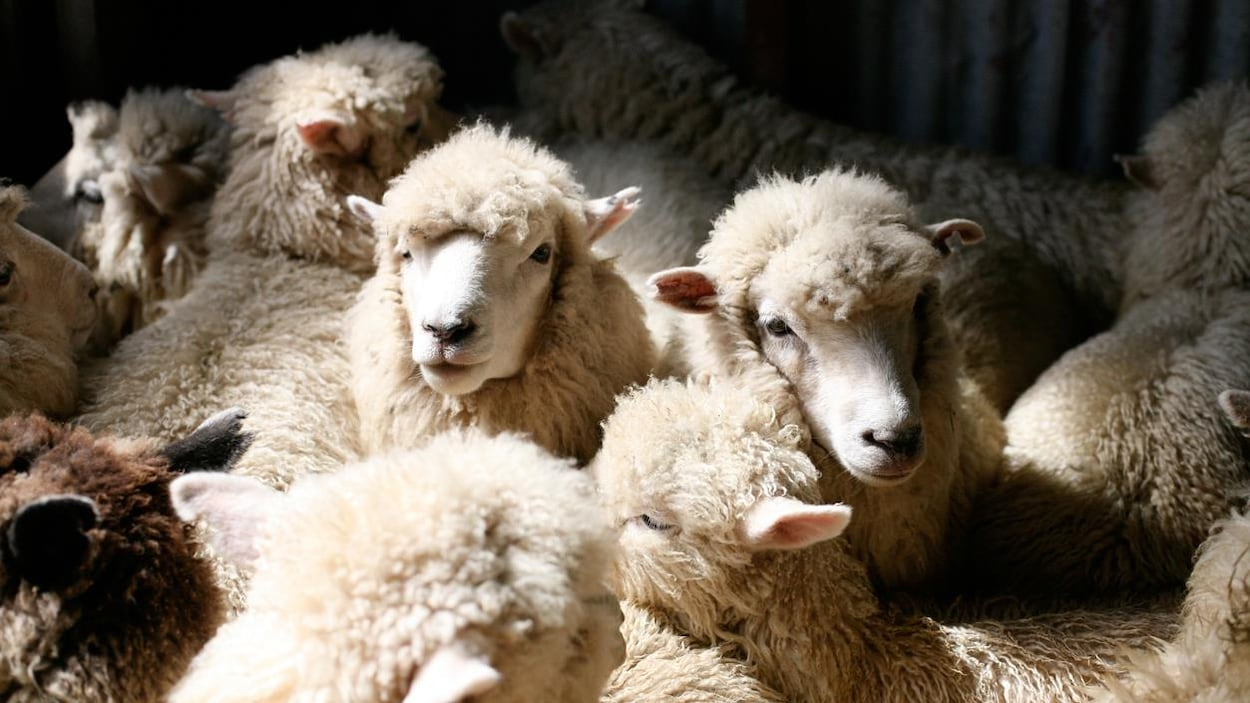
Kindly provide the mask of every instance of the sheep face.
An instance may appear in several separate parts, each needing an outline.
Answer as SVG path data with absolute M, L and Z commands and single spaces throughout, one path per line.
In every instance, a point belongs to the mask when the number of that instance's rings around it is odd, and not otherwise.
M 217 439 L 238 440 L 237 425 L 226 421 L 226 432 L 207 444 L 193 434 L 176 451 L 162 454 L 146 443 L 94 438 L 83 429 L 57 425 L 37 415 L 28 418 L 12 416 L 0 422 L 0 594 L 0 692 L 5 700 L 155 701 L 171 686 L 220 621 L 221 611 L 208 565 L 195 557 L 195 549 L 172 510 L 167 489 L 175 468 L 222 468 L 201 462 Z
M 747 391 L 728 384 L 710 388 L 655 381 L 623 398 L 604 427 L 604 445 L 590 466 L 609 516 L 621 529 L 620 550 L 614 571 L 614 586 L 621 599 L 695 617 L 718 617 L 724 600 L 746 595 L 755 583 L 753 564 L 759 551 L 795 548 L 837 535 L 844 526 L 850 509 L 840 506 L 811 506 L 802 501 L 817 501 L 819 473 L 801 448 L 801 431 L 794 425 L 781 425 L 773 409 L 759 402 Z
M 716 224 L 711 239 L 701 253 L 705 265 L 661 273 L 651 278 L 658 298 L 687 311 L 722 311 L 737 336 L 792 383 L 816 442 L 834 454 L 849 472 L 871 485 L 892 485 L 908 480 L 926 457 L 922 401 L 931 328 L 940 315 L 936 274 L 952 237 L 968 243 L 981 239 L 981 229 L 967 220 L 954 220 L 927 227 L 913 225 L 910 209 L 902 196 L 879 180 L 834 171 L 800 183 L 779 179 L 741 195 Z
M 2 188 L 0 192 L 0 362 L 0 414 L 37 409 L 56 414 L 72 413 L 76 397 L 76 372 L 73 357 L 86 341 L 96 317 L 94 296 L 95 284 L 88 269 L 48 242 L 14 222 L 17 211 L 25 204 L 24 195 L 17 188 Z
M 385 195 L 381 206 L 359 197 L 348 199 L 356 213 L 373 222 L 379 234 L 379 275 L 392 277 L 403 305 L 413 360 L 428 384 L 439 393 L 458 396 L 473 393 L 489 380 L 511 378 L 524 370 L 543 327 L 542 322 L 559 292 L 560 275 L 569 267 L 589 263 L 591 243 L 626 220 L 635 208 L 636 187 L 606 198 L 585 200 L 562 162 L 526 143 L 478 126 L 462 132 L 416 161 Z
M 1134 201 L 1129 211 L 1134 230 L 1128 245 L 1125 306 L 1170 286 L 1209 288 L 1243 284 L 1250 279 L 1250 187 L 1250 87 L 1243 81 L 1213 85 L 1166 113 L 1147 134 L 1141 156 L 1120 157 L 1127 176 L 1145 189 Z
M 233 558 L 254 546 L 254 574 L 248 596 L 249 608 L 205 649 L 172 701 L 367 700 L 382 702 L 475 700 L 480 702 L 545 701 L 592 703 L 623 654 L 619 609 L 604 583 L 611 556 L 611 534 L 598 511 L 589 477 L 516 435 L 441 434 L 419 451 L 379 455 L 337 474 L 309 479 L 283 495 L 240 476 L 189 476 L 178 479 L 172 490 L 181 515 L 205 517 L 220 551 Z

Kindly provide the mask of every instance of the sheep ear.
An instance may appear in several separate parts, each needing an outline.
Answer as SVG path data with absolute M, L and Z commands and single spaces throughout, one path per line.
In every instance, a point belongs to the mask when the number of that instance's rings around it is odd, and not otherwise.
M 283 500 L 282 494 L 250 478 L 225 474 L 199 472 L 179 477 L 170 483 L 170 495 L 176 513 L 183 521 L 190 522 L 203 518 L 210 528 L 210 541 L 220 555 L 247 570 L 257 558 L 256 538 L 267 517 L 279 508 Z
M 366 141 L 356 130 L 351 130 L 345 118 L 326 113 L 297 122 L 297 129 L 301 139 L 309 149 L 318 154 L 345 157 L 355 157 L 362 154 Z
M 1218 401 L 1222 409 L 1232 424 L 1244 434 L 1250 435 L 1250 391 L 1242 390 L 1225 390 L 1218 396 Z
M 94 539 L 88 532 L 98 524 L 99 516 L 95 502 L 82 495 L 49 495 L 27 503 L 19 509 L 6 530 L 5 539 L 16 571 L 23 579 L 42 589 L 53 590 L 67 586 L 76 579 L 90 558 Z
M 766 497 L 757 502 L 739 522 L 740 534 L 746 545 L 755 550 L 796 550 L 836 537 L 844 531 L 850 520 L 851 508 L 842 504 L 828 505 L 811 505 L 788 497 Z
M 185 90 L 184 96 L 192 102 L 203 107 L 214 110 L 226 116 L 233 111 L 239 97 L 237 93 L 232 90 L 217 91 L 201 90 Z
M 537 62 L 555 53 L 558 49 L 558 44 L 546 29 L 522 18 L 515 12 L 508 11 L 503 14 L 500 21 L 500 31 L 505 42 L 514 53 L 527 60 Z
M 189 435 L 168 445 L 160 452 L 169 462 L 170 469 L 179 473 L 195 471 L 226 471 L 237 462 L 250 446 L 254 439 L 254 434 L 242 431 L 242 422 L 248 415 L 246 410 L 233 406 L 210 417 Z
M 75 143 L 90 139 L 99 139 L 110 135 L 116 131 L 118 115 L 118 110 L 104 101 L 90 100 L 71 104 L 67 107 L 66 114 L 71 126 Z
M 379 218 L 383 210 L 383 206 L 368 199 L 362 196 L 354 195 L 349 195 L 346 200 L 349 209 L 357 216 L 366 222 L 373 223 Z
M 609 196 L 588 201 L 584 204 L 588 231 L 587 240 L 592 244 L 606 234 L 617 228 L 629 219 L 641 204 L 637 197 L 642 190 L 637 187 L 629 187 Z
M 953 249 L 951 238 L 954 237 L 961 247 L 975 244 L 983 240 L 985 235 L 979 224 L 968 219 L 952 219 L 946 221 L 926 226 L 927 231 L 933 244 L 943 256 L 950 254 Z
M 680 267 L 652 274 L 647 283 L 652 299 L 688 313 L 706 314 L 714 311 L 718 308 L 717 292 L 714 282 L 702 271 L 697 267 Z
M 1118 154 L 1113 157 L 1120 165 L 1126 178 L 1131 182 L 1143 188 L 1150 190 L 1158 190 L 1160 184 L 1154 172 L 1153 164 L 1149 157 L 1143 155 L 1127 154 Z
M 163 215 L 172 214 L 183 205 L 205 194 L 207 190 L 208 179 L 201 169 L 189 165 L 168 163 L 159 165 L 136 165 L 128 169 L 128 177 L 132 183 L 157 212 Z
M 445 646 L 436 651 L 422 667 L 413 680 L 408 693 L 403 700 L 404 703 L 455 703 L 469 697 L 482 694 L 496 687 L 503 680 L 498 671 L 483 657 L 470 655 L 454 644 Z

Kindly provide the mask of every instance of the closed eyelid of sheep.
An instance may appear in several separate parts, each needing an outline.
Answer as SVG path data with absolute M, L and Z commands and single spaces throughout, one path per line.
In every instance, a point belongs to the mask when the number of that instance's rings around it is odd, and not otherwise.
M 83 429 L 53 423 L 38 415 L 0 419 L 0 551 L 5 559 L 0 582 L 0 689 L 8 701 L 70 701 L 94 703 L 161 701 L 223 619 L 224 611 L 209 564 L 196 555 L 197 548 L 174 513 L 169 500 L 169 481 L 187 471 L 224 471 L 245 451 L 250 438 L 239 425 L 243 412 L 233 409 L 214 416 L 192 435 L 162 449 L 153 441 L 94 437 Z
M 97 315 L 93 299 L 94 282 L 89 271 L 79 262 L 14 221 L 28 204 L 26 190 L 0 182 L 0 415 L 36 410 L 62 417 L 72 413 L 78 399 L 79 376 L 76 358 L 84 349 Z
M 654 274 L 655 296 L 679 310 L 705 314 L 690 318 L 691 366 L 702 373 L 727 376 L 772 389 L 766 397 L 780 408 L 797 409 L 813 438 L 808 452 L 825 472 L 824 498 L 849 503 L 859 512 L 850 529 L 850 542 L 863 555 L 874 577 L 888 588 L 926 590 L 938 588 L 958 566 L 973 498 L 996 471 L 1002 444 L 1001 422 L 978 388 L 963 376 L 958 353 L 947 331 L 937 276 L 958 242 L 969 246 L 984 237 L 978 224 L 958 218 L 922 227 L 904 196 L 877 177 L 834 170 L 800 181 L 777 176 L 741 194 L 717 220 L 697 265 Z
M 604 428 L 604 444 L 592 467 L 608 517 L 618 520 L 652 503 L 665 502 L 680 518 L 682 530 L 653 534 L 623 530 L 612 580 L 626 614 L 627 666 L 614 675 L 610 691 L 653 691 L 670 665 L 656 659 L 676 649 L 722 684 L 721 700 L 756 700 L 773 692 L 784 700 L 859 702 L 1081 701 L 1086 687 L 1107 674 L 1124 648 L 1152 648 L 1173 632 L 1174 612 L 1126 607 L 1102 611 L 1071 611 L 1020 620 L 943 622 L 883 606 L 864 566 L 838 532 L 860 517 L 843 506 L 820 504 L 820 473 L 800 449 L 799 434 L 749 390 L 719 379 L 710 386 L 655 381 L 623 398 Z
M 378 204 L 355 197 L 350 205 L 362 218 L 372 220 L 379 234 L 379 272 L 367 283 L 348 319 L 354 390 L 364 446 L 370 450 L 413 445 L 436 431 L 473 424 L 494 431 L 522 431 L 556 454 L 587 461 L 598 447 L 598 424 L 611 411 L 616 393 L 645 379 L 655 360 L 638 300 L 610 261 L 599 260 L 590 246 L 630 217 L 636 206 L 637 189 L 627 188 L 605 198 L 588 199 L 567 165 L 529 141 L 480 125 L 465 129 L 413 161 Z M 409 245 L 400 239 L 411 233 L 451 233 Z
M 228 532 L 254 566 L 247 611 L 218 631 L 169 700 L 174 703 L 300 700 L 347 701 L 458 701 L 469 695 L 483 703 L 538 701 L 592 703 L 622 656 L 619 609 L 603 583 L 613 555 L 613 534 L 596 503 L 590 476 L 519 436 L 457 431 L 436 436 L 420 449 L 376 455 L 333 475 L 310 477 L 283 495 L 239 476 L 187 476 L 174 483 L 173 496 L 180 514 L 202 516 L 218 536 Z

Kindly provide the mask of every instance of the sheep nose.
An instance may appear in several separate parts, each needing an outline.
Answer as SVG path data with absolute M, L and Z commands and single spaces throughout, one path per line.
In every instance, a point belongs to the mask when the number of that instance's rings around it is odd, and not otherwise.
M 921 448 L 923 437 L 921 426 L 917 425 L 907 428 L 885 429 L 875 429 L 866 431 L 861 435 L 865 444 L 879 448 L 896 457 L 905 458 L 915 456 Z
M 452 345 L 462 342 L 471 336 L 477 329 L 477 324 L 470 320 L 457 320 L 441 324 L 422 323 L 422 328 L 442 344 Z

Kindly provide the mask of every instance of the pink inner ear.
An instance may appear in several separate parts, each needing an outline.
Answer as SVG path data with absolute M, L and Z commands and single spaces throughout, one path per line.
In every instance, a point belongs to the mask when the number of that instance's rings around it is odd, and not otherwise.
M 348 156 L 347 151 L 337 138 L 337 132 L 343 125 L 340 121 L 324 119 L 298 124 L 298 130 L 301 138 L 306 145 L 315 152 L 321 154 L 331 154 L 339 156 Z
M 654 287 L 653 299 L 686 311 L 701 313 L 709 313 L 715 310 L 717 306 L 716 301 L 717 291 L 711 280 L 704 274 L 696 270 L 687 268 L 674 270 L 654 275 L 649 283 Z
M 811 505 L 789 498 L 766 498 L 752 508 L 742 522 L 743 535 L 750 547 L 761 550 L 768 549 L 792 550 L 804 548 L 813 544 L 834 538 L 841 534 L 849 523 L 851 510 L 843 505 Z

